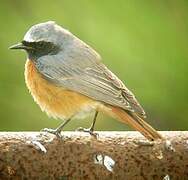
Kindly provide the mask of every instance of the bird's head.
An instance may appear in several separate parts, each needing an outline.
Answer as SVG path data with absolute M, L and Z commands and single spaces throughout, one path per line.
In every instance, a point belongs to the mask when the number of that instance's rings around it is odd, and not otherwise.
M 52 21 L 48 21 L 48 22 L 38 24 L 31 27 L 26 33 L 22 41 L 19 43 L 10 47 L 10 49 L 21 49 L 25 50 L 28 54 L 29 58 L 33 58 L 35 59 L 42 56 L 47 55 L 51 55 L 56 54 L 64 48 L 74 37 L 68 30 L 66 30 Z

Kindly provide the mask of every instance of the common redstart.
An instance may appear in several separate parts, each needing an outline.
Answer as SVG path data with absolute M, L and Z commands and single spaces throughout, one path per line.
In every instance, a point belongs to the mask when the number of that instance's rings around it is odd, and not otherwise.
M 18 44 L 11 46 L 10 49 L 22 49 L 26 51 L 28 56 L 25 66 L 25 79 L 27 86 L 35 101 L 40 107 L 42 111 L 44 111 L 51 117 L 63 119 L 64 121 L 57 129 L 43 129 L 46 131 L 60 136 L 62 128 L 74 117 L 78 117 L 83 114 L 87 114 L 90 112 L 94 111 L 95 115 L 91 127 L 83 130 L 93 135 L 94 127 L 98 112 L 103 112 L 129 125 L 133 128 L 139 131 L 149 140 L 161 139 L 162 137 L 159 133 L 143 120 L 145 117 L 145 112 L 131 91 L 123 84 L 121 80 L 108 69 L 101 61 L 100 55 L 93 49 L 67 30 L 56 24 L 55 22 L 50 21 L 32 26 L 26 33 L 22 42 Z

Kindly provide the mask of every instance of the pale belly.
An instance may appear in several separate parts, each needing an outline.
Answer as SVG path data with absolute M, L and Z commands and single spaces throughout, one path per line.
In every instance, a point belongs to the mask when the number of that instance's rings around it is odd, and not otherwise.
M 102 106 L 102 103 L 94 101 L 94 100 L 87 97 L 78 93 L 64 89 L 63 87 L 58 87 L 49 82 L 43 78 L 42 78 L 41 74 L 37 71 L 32 61 L 31 60 L 27 60 L 25 67 L 25 78 L 26 84 L 35 101 L 40 107 L 42 111 L 44 111 L 50 116 L 57 118 L 65 119 L 80 115 L 83 117 L 85 117 L 82 115 L 86 115 L 96 109 L 100 106 Z

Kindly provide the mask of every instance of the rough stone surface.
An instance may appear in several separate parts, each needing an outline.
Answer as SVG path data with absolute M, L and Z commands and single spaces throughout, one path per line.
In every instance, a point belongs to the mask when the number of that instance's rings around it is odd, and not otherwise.
M 98 140 L 85 133 L 79 132 L 62 132 L 63 137 L 60 139 L 53 135 L 45 133 L 33 132 L 0 132 L 0 179 L 42 179 L 46 180 L 50 179 L 69 180 L 77 180 L 81 179 L 92 180 L 107 180 L 111 179 L 124 180 L 156 180 L 160 179 L 169 180 L 188 179 L 188 132 L 161 132 L 165 139 L 164 141 L 149 142 L 141 135 L 136 132 L 99 132 Z

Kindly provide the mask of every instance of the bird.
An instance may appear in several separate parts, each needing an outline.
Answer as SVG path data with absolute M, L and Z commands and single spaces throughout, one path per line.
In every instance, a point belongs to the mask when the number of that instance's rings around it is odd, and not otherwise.
M 162 136 L 151 126 L 145 121 L 146 115 L 145 111 L 139 103 L 134 95 L 114 73 L 107 68 L 101 61 L 101 56 L 91 47 L 70 32 L 53 21 L 47 21 L 31 26 L 24 36 L 23 40 L 19 43 L 10 47 L 10 49 L 20 49 L 26 51 L 27 55 L 27 58 L 25 66 L 25 81 L 28 88 L 36 103 L 40 106 L 41 110 L 46 112 L 50 117 L 62 119 L 64 121 L 55 129 L 44 128 L 44 131 L 60 136 L 64 126 L 73 118 L 81 118 L 83 115 L 86 116 L 92 112 L 95 113 L 90 129 L 82 128 L 78 129 L 94 135 L 94 128 L 98 113 L 101 112 L 106 114 L 130 126 L 134 129 L 138 131 L 149 140 L 154 141 L 152 140 L 162 139 Z

